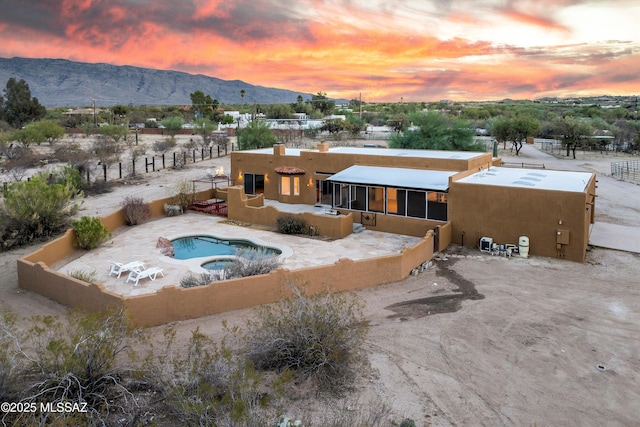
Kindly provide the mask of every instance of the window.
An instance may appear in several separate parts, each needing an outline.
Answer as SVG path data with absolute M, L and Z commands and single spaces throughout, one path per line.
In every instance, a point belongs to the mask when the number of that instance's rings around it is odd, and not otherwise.
M 407 211 L 406 215 L 410 217 L 421 218 L 426 218 L 426 193 L 422 191 L 418 191 L 408 190 L 407 193 Z
M 404 216 L 406 215 L 406 190 L 399 189 L 393 188 L 387 188 L 387 212 L 390 214 L 394 214 Z
M 300 176 L 289 177 L 291 176 L 282 176 L 280 182 L 280 194 L 283 195 L 292 195 L 292 194 L 296 196 L 300 195 Z M 293 185 L 293 194 L 292 191 L 292 183 Z
M 257 194 L 264 193 L 264 175 L 260 174 L 246 173 L 244 175 L 244 190 L 246 194 Z
M 430 219 L 443 221 L 447 221 L 447 193 L 433 192 L 429 192 L 427 198 L 427 218 Z
M 384 212 L 384 196 L 385 192 L 383 187 L 368 187 L 368 206 L 367 210 L 374 212 Z
M 367 193 L 367 187 L 363 186 L 352 185 L 350 188 L 350 198 L 351 196 L 350 205 L 349 209 L 355 210 L 366 211 Z
M 300 194 L 300 177 L 296 176 L 293 179 L 293 183 L 294 187 L 293 192 L 295 196 L 301 195 Z
M 283 195 L 290 195 L 291 193 L 291 180 L 289 176 L 282 176 L 281 179 L 281 189 L 280 193 Z

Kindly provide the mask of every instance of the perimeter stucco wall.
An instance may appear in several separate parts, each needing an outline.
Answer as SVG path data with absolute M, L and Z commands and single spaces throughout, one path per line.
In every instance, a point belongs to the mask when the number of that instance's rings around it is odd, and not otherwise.
M 264 198 L 292 204 L 308 204 L 312 205 L 316 203 L 315 183 L 316 179 L 324 179 L 351 166 L 356 165 L 411 168 L 425 170 L 460 171 L 472 170 L 477 171 L 495 165 L 491 153 L 478 153 L 478 157 L 470 160 L 458 159 L 421 158 L 402 156 L 384 156 L 385 148 L 380 148 L 380 155 L 331 152 L 326 144 L 321 143 L 318 150 L 302 150 L 299 155 L 285 155 L 286 149 L 281 145 L 275 145 L 272 154 L 257 153 L 246 151 L 235 151 L 231 153 L 231 178 L 237 185 L 244 185 L 244 173 L 260 174 L 265 176 L 264 193 Z M 300 179 L 300 196 L 280 195 L 280 175 L 274 171 L 280 167 L 295 167 L 303 170 L 305 174 L 297 175 Z
M 452 226 L 452 242 L 478 248 L 480 237 L 491 237 L 496 244 L 518 244 L 519 236 L 529 237 L 529 254 L 534 255 L 563 258 L 579 262 L 584 262 L 588 245 L 590 225 L 593 221 L 593 196 L 595 192 L 595 174 L 584 192 L 571 192 L 452 182 L 449 191 L 449 216 Z M 559 244 L 558 232 L 568 240 L 568 244 Z
M 21 288 L 40 294 L 68 307 L 80 307 L 92 311 L 102 311 L 117 307 L 124 307 L 129 313 L 133 322 L 140 326 L 154 326 L 278 301 L 290 294 L 289 283 L 304 286 L 309 294 L 330 290 L 335 292 L 353 290 L 403 280 L 417 267 L 431 260 L 434 252 L 434 234 L 431 230 L 415 246 L 404 248 L 401 254 L 355 261 L 343 258 L 332 265 L 290 271 L 280 268 L 269 274 L 218 282 L 205 286 L 185 289 L 178 285 L 168 286 L 155 293 L 131 297 L 125 297 L 111 293 L 100 284 L 89 284 L 53 270 L 49 267 L 78 251 L 73 246 L 75 232 L 69 230 L 62 236 L 44 245 L 39 249 L 18 260 L 18 281 Z M 124 216 L 120 210 L 100 219 L 112 231 L 124 224 Z M 163 207 L 168 198 L 149 203 L 153 216 L 164 215 Z M 211 189 L 197 194 L 198 198 L 208 198 L 211 194 Z

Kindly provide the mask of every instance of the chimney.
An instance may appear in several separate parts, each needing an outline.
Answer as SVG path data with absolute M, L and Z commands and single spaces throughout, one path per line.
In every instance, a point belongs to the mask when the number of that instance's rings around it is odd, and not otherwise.
M 273 147 L 274 153 L 273 151 L 274 156 L 284 156 L 286 152 L 286 147 L 284 144 L 280 143 L 276 144 L 274 144 Z
M 317 147 L 319 152 L 328 152 L 329 150 L 329 146 L 325 141 L 321 141 L 318 145 Z

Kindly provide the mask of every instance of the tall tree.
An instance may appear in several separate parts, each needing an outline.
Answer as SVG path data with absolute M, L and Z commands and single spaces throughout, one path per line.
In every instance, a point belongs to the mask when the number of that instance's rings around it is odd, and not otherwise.
M 389 142 L 389 147 L 394 148 L 421 149 L 426 149 L 452 151 L 484 151 L 485 147 L 483 143 L 476 142 L 473 138 L 475 133 L 467 121 L 456 119 L 452 121 L 446 116 L 436 112 L 430 111 L 426 113 L 413 113 L 409 114 L 409 119 L 414 125 L 414 127 L 401 133 L 393 135 Z
M 586 121 L 574 119 L 570 117 L 563 117 L 555 121 L 554 125 L 563 145 L 567 150 L 566 155 L 569 156 L 572 150 L 574 160 L 576 157 L 575 152 L 578 147 L 582 147 L 589 143 L 590 139 L 593 134 L 593 128 Z
M 267 123 L 261 120 L 252 120 L 247 127 L 241 130 L 238 128 L 239 136 L 238 142 L 240 150 L 245 150 L 270 147 L 277 143 L 277 138 Z
M 176 135 L 182 128 L 184 124 L 184 119 L 180 116 L 170 116 L 172 117 L 167 117 L 160 122 L 167 132 L 172 140 L 174 140 Z
M 527 137 L 537 135 L 541 129 L 541 124 L 537 119 L 528 114 L 522 114 L 511 118 L 500 118 L 493 121 L 491 125 L 491 134 L 498 142 L 502 142 L 506 145 L 506 141 L 511 141 L 516 151 L 516 155 L 518 155 Z
M 4 96 L 0 96 L 0 119 L 4 120 L 17 129 L 21 128 L 26 123 L 44 118 L 46 114 L 46 108 L 41 105 L 36 97 L 31 97 L 31 92 L 27 83 L 22 79 L 18 81 L 14 78 L 10 78 L 7 82 L 4 91 Z
M 333 110 L 335 106 L 335 102 L 329 99 L 324 92 L 319 92 L 315 95 L 312 95 L 311 101 L 314 108 L 318 110 L 324 115 L 329 115 Z
M 206 117 L 212 120 L 215 120 L 217 111 L 219 105 L 219 101 L 217 99 L 213 99 L 210 95 L 206 95 L 200 90 L 190 93 L 190 98 L 192 102 L 192 112 L 193 110 L 197 118 L 204 118 Z

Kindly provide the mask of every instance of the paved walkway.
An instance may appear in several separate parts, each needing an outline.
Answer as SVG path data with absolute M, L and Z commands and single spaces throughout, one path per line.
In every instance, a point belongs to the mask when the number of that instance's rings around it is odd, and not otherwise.
M 592 225 L 589 240 L 589 244 L 594 246 L 625 251 L 629 252 L 640 253 L 640 227 L 626 226 L 601 222 L 597 222 Z

